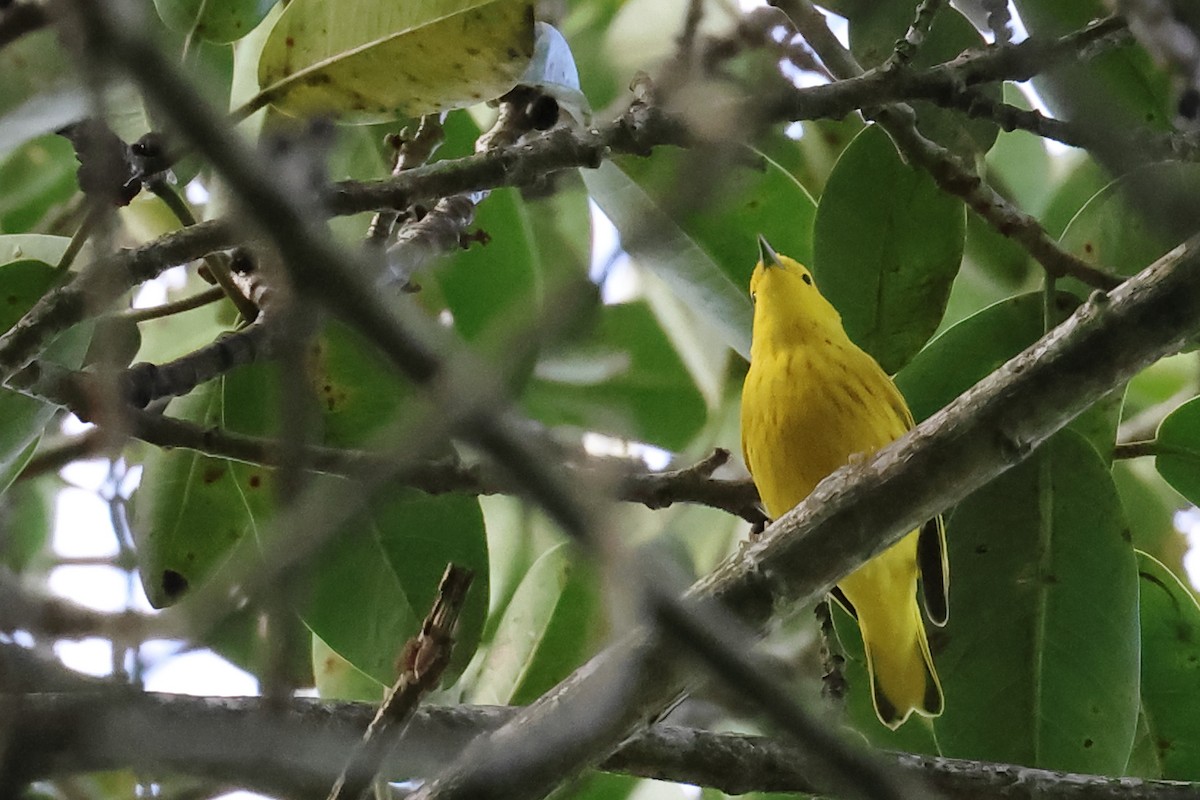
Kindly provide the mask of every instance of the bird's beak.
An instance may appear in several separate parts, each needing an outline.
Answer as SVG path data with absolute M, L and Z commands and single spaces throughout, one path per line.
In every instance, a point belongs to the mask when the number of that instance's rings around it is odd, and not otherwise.
M 763 235 L 759 234 L 758 239 L 760 254 L 760 260 L 765 268 L 778 267 L 782 267 L 779 256 L 767 241 Z

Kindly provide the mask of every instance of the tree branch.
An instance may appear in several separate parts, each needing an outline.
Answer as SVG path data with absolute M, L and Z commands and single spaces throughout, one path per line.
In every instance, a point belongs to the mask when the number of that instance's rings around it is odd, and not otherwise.
M 787 516 L 739 562 L 729 562 L 695 590 L 727 599 L 750 623 L 761 624 L 771 613 L 773 600 L 805 600 L 824 592 L 832 583 L 921 521 L 1029 454 L 1034 447 L 1081 410 L 1087 402 L 1154 359 L 1175 348 L 1196 327 L 1200 303 L 1200 278 L 1195 278 L 1195 242 L 1174 255 L 1188 268 L 1175 270 L 1162 265 L 1114 293 L 1111 303 L 1096 302 L 1019 361 L 1022 369 L 1004 369 L 863 468 L 846 470 L 825 484 L 797 511 Z M 592 763 L 686 684 L 668 649 L 639 633 L 607 652 L 554 693 L 521 714 L 509 729 L 469 750 L 462 765 L 430 786 L 425 796 L 470 796 L 480 790 L 499 797 L 524 797 L 543 793 L 565 772 Z M 242 150 L 210 142 L 208 151 L 227 178 L 245 180 L 243 200 L 264 200 L 258 221 L 269 230 L 312 295 L 348 284 L 324 281 L 315 265 L 331 269 L 341 263 L 309 230 L 280 199 L 269 194 Z M 360 285 L 349 284 L 353 292 L 330 301 L 343 314 L 350 308 L 366 315 L 358 321 L 398 363 L 424 382 L 442 376 L 436 355 L 404 337 L 404 328 L 390 324 Z M 479 441 L 518 471 L 531 472 L 530 452 L 505 453 L 503 430 L 482 425 L 472 429 Z M 556 742 L 556 750 L 509 770 L 497 765 L 515 741 Z M 113 56 L 145 68 L 148 53 L 116 35 Z M 150 85 L 157 72 L 146 80 L 163 104 L 170 83 Z M 574 531 L 569 509 L 557 509 L 567 528 Z M 594 702 L 599 694 L 607 695 L 599 717 Z M 579 727 L 580 718 L 599 721 L 595 727 Z M 199 129 L 195 138 L 204 142 L 212 131 Z
M 442 577 L 433 605 L 417 635 L 407 642 L 401 657 L 402 667 L 399 677 L 370 723 L 329 795 L 328 800 L 357 800 L 379 773 L 382 765 L 416 711 L 421 697 L 438 687 L 443 672 L 450 662 L 454 631 L 473 577 L 472 571 L 449 564 Z
M 22 744 L 7 756 L 7 767 L 23 780 L 49 779 L 78 772 L 136 768 L 152 773 L 170 772 L 237 783 L 249 789 L 304 798 L 320 798 L 367 726 L 374 710 L 368 704 L 295 699 L 277 714 L 266 715 L 262 698 L 209 698 L 107 690 L 63 692 L 61 687 L 34 694 L 10 694 L 2 703 L 24 721 Z M 607 771 L 710 787 L 732 795 L 753 792 L 814 792 L 812 755 L 788 742 L 772 738 L 657 725 L 628 741 L 599 766 Z M 953 800 L 1192 800 L 1200 784 L 1071 774 L 1022 766 L 885 752 L 880 755 L 902 774 L 918 777 Z M 385 774 L 395 779 L 425 777 L 453 758 L 477 736 L 491 732 L 517 715 L 520 709 L 482 706 L 427 707 L 417 711 L 385 765 Z
M 131 250 L 124 250 L 92 261 L 67 283 L 46 293 L 14 326 L 0 336 L 0 378 L 5 380 L 35 357 L 55 336 L 78 322 L 102 312 L 131 288 L 156 277 L 170 267 L 193 260 L 213 251 L 237 245 L 236 226 L 225 220 L 213 220 L 188 227 Z
M 49 17 L 43 3 L 35 0 L 20 0 L 10 5 L 0 13 L 0 48 L 18 39 L 22 36 L 45 27 L 49 24 Z
M 900 102 L 893 102 L 865 112 L 885 129 L 905 158 L 925 170 L 944 192 L 957 197 L 999 233 L 1016 241 L 1053 277 L 1071 276 L 1099 289 L 1110 289 L 1120 283 L 1121 278 L 1089 264 L 1061 248 L 1035 218 L 1021 211 L 998 193 L 959 158 L 945 148 L 923 136 L 916 128 L 916 116 L 911 106 Z M 863 70 L 852 55 L 830 31 L 824 17 L 809 0 L 777 0 L 775 4 L 788 13 L 800 31 L 836 77 L 847 79 L 863 75 Z
M 759 541 L 728 560 L 692 588 L 694 594 L 719 598 L 746 623 L 758 629 L 783 608 L 815 602 L 842 578 L 932 516 L 945 510 L 1027 456 L 1097 399 L 1161 357 L 1179 351 L 1200 329 L 1200 237 L 1185 243 L 1107 296 L 1098 294 L 1052 332 L 864 465 L 845 467 L 820 484 L 804 502 L 773 524 Z M 420 798 L 466 798 L 485 788 L 490 797 L 514 800 L 544 796 L 565 773 L 585 768 L 660 711 L 688 685 L 689 676 L 672 648 L 642 629 L 613 644 L 493 736 L 472 745 L 453 769 L 419 792 Z M 533 760 L 509 771 L 500 766 L 515 740 L 559 743 L 551 762 Z M 594 705 L 609 701 L 619 685 L 623 705 L 596 721 Z M 593 726 L 585 734 L 565 735 L 582 718 Z
M 603 127 L 581 130 L 557 128 L 526 143 L 460 159 L 438 162 L 406 171 L 386 180 L 336 183 L 325 200 L 329 213 L 339 215 L 436 203 L 440 198 L 502 187 L 526 185 L 558 170 L 596 166 L 613 153 L 647 155 L 655 146 L 689 144 L 690 138 L 682 123 L 654 106 L 636 103 L 617 119 Z M 878 71 L 826 85 L 776 92 L 767 119 L 794 120 L 841 117 L 858 109 L 904 99 L 925 99 L 946 104 L 960 103 L 961 88 L 1001 80 L 1021 80 L 1077 54 L 1081 48 L 1098 46 L 1123 33 L 1122 22 L 1112 17 L 1054 41 L 1028 40 L 1020 44 L 988 49 L 923 71 Z M 241 243 L 240 229 L 230 220 L 212 220 L 164 236 L 146 245 L 96 259 L 64 286 L 47 293 L 13 328 L 0 336 L 0 382 L 34 358 L 52 338 L 70 326 L 104 310 L 130 288 L 156 277 L 168 268 Z M 1198 151 L 1171 140 L 1164 145 L 1176 157 L 1192 156 Z M 1001 218 L 1006 228 L 1023 225 L 1023 215 Z
M 647 472 L 637 463 L 595 459 L 580 452 L 566 457 L 562 465 L 585 483 L 594 483 L 597 476 L 616 477 L 615 498 L 660 510 L 676 503 L 693 503 L 722 510 L 753 523 L 763 520 L 756 488 L 751 480 L 713 478 L 713 472 L 728 461 L 729 452 L 720 448 L 711 455 L 691 466 L 663 472 Z M 253 464 L 278 467 L 281 449 L 277 440 L 234 433 L 220 428 L 206 428 L 186 421 L 134 409 L 129 415 L 130 435 L 159 447 L 182 448 Z M 487 463 L 469 464 L 444 459 L 423 462 L 404 475 L 404 484 L 433 495 L 454 492 L 484 495 L 513 493 L 518 490 L 504 470 Z M 332 474 L 349 475 L 386 466 L 387 454 L 374 451 L 311 446 L 305 449 L 305 462 L 313 470 Z

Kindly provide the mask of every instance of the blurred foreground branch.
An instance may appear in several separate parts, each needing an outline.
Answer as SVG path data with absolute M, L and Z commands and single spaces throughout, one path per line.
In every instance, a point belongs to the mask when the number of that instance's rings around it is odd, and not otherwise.
M 301 798 L 321 798 L 371 719 L 374 709 L 370 705 L 297 699 L 279 714 L 267 714 L 261 698 L 207 698 L 94 690 L 6 696 L 5 713 L 22 715 L 24 741 L 4 754 L 8 775 L 26 780 L 55 778 L 85 770 L 108 770 L 132 767 L 150 772 L 171 772 L 235 782 L 255 790 Z M 811 793 L 811 755 L 787 741 L 766 737 L 714 732 L 658 725 L 631 739 L 599 765 L 602 770 L 714 788 L 731 795 L 757 791 Z M 882 755 L 900 773 L 922 778 L 948 798 L 979 800 L 1181 800 L 1194 797 L 1200 784 L 1074 774 L 1010 765 L 896 753 Z M 417 711 L 382 770 L 394 780 L 425 777 L 458 754 L 474 737 L 493 731 L 516 715 L 519 709 L 483 706 L 428 707 Z
M 843 577 L 933 515 L 942 512 L 1023 459 L 1097 399 L 1161 357 L 1179 351 L 1200 327 L 1200 240 L 1194 237 L 1108 295 L 1098 294 L 1058 328 L 863 465 L 844 468 L 823 481 L 803 503 L 773 524 L 760 539 L 693 586 L 692 594 L 719 598 L 748 625 L 758 628 L 790 606 L 814 603 Z M 686 689 L 692 677 L 674 647 L 643 628 L 609 647 L 491 737 L 475 743 L 452 770 L 418 792 L 421 798 L 468 798 L 487 787 L 490 796 L 509 799 L 542 797 L 566 776 L 593 765 Z M 596 722 L 595 705 L 615 701 L 621 704 Z M 538 753 L 531 743 L 557 742 L 554 753 Z M 588 720 L 592 728 L 580 733 L 578 720 Z
M 385 180 L 336 183 L 323 204 L 335 216 L 437 203 L 438 199 L 508 186 L 526 186 L 554 172 L 574 168 L 594 168 L 613 154 L 647 155 L 657 146 L 691 144 L 691 136 L 684 123 L 655 106 L 635 101 L 618 119 L 589 129 L 556 128 L 530 141 L 459 159 L 447 160 L 403 171 Z M 1055 41 L 1032 40 L 976 53 L 924 70 L 897 69 L 848 74 L 831 84 L 801 88 L 776 86 L 768 89 L 774 99 L 763 122 L 839 118 L 859 110 L 912 99 L 927 99 L 953 106 L 955 92 L 1002 80 L 1021 80 L 1122 33 L 1120 20 L 1108 19 Z M 102 257 L 85 266 L 70 282 L 46 294 L 15 326 L 0 337 L 0 381 L 35 357 L 55 335 L 84 319 L 103 312 L 126 291 L 172 267 L 245 242 L 245 229 L 228 219 L 200 222 L 137 248 Z M 1165 145 L 1174 155 L 1188 155 L 1197 149 Z M 1041 247 L 1035 232 L 1029 232 L 1030 241 Z M 1034 231 L 1023 220 L 1021 230 Z

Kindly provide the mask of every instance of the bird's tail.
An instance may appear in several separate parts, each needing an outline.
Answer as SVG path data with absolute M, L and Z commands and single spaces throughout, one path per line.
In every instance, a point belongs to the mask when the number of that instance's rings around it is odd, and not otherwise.
M 896 730 L 914 711 L 921 715 L 931 717 L 941 715 L 944 704 L 943 693 L 933 662 L 919 607 L 915 601 L 911 602 L 912 624 L 881 626 L 879 631 L 873 630 L 863 619 L 859 619 L 871 684 L 873 705 L 880 720 L 889 728 Z

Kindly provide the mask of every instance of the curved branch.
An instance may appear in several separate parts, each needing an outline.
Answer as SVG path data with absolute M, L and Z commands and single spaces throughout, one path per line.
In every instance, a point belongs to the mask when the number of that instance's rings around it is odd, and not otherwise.
M 1120 283 L 1121 278 L 1086 262 L 1060 247 L 1036 219 L 1015 207 L 960 159 L 945 148 L 922 135 L 916 128 L 916 116 L 911 106 L 901 102 L 891 102 L 865 113 L 887 131 L 902 156 L 926 171 L 943 191 L 958 198 L 999 233 L 1012 239 L 1026 249 L 1051 277 L 1071 276 L 1099 289 L 1111 289 Z M 808 0 L 776 0 L 775 4 L 787 13 L 836 77 L 850 79 L 863 75 L 864 71 L 852 54 L 832 33 L 822 13 Z
M 843 468 L 827 479 L 801 504 L 772 525 L 762 537 L 693 586 L 692 594 L 719 598 L 746 623 L 759 629 L 784 607 L 813 603 L 841 579 L 930 517 L 945 510 L 1023 459 L 1094 401 L 1161 357 L 1179 351 L 1200 329 L 1200 237 L 1194 237 L 1106 296 L 1098 293 L 1063 324 L 865 464 Z M 615 643 L 520 714 L 509 726 L 472 746 L 453 768 L 417 793 L 421 798 L 468 798 L 487 782 L 491 796 L 514 800 L 544 796 L 563 775 L 586 768 L 658 713 L 689 685 L 690 675 L 674 649 L 642 628 Z M 519 761 L 512 757 L 517 742 L 558 742 L 550 756 L 522 747 Z M 577 730 L 579 719 L 592 725 L 584 735 Z M 597 720 L 597 703 L 607 711 Z M 622 702 L 612 708 L 617 690 Z
M 728 460 L 729 452 L 719 448 L 713 455 L 691 466 L 664 472 L 645 472 L 639 464 L 623 463 L 618 466 L 585 458 L 582 463 L 568 460 L 563 466 L 584 481 L 591 475 L 610 475 L 619 468 L 614 494 L 617 499 L 659 509 L 678 503 L 693 503 L 722 510 L 754 523 L 763 519 L 756 488 L 750 479 L 718 479 L 711 474 Z M 234 433 L 220 428 L 205 428 L 193 423 L 143 411 L 132 411 L 127 421 L 132 436 L 157 446 L 189 449 L 224 458 L 272 467 L 279 465 L 281 446 L 277 440 Z M 463 464 L 453 460 L 426 461 L 403 475 L 404 484 L 433 495 L 454 492 L 484 495 L 513 493 L 517 488 L 505 471 L 488 464 Z M 385 465 L 389 456 L 371 451 L 312 446 L 304 450 L 305 463 L 317 471 L 346 476 Z
M 653 106 L 635 102 L 622 116 L 604 126 L 579 130 L 557 128 L 529 142 L 483 154 L 426 165 L 383 180 L 335 184 L 326 200 L 326 208 L 334 216 L 427 203 L 452 195 L 529 184 L 554 171 L 596 166 L 613 153 L 648 155 L 655 146 L 689 144 L 690 138 L 682 122 Z M 1021 44 L 994 48 L 916 73 L 905 69 L 877 71 L 830 84 L 781 92 L 767 113 L 769 119 L 785 120 L 842 117 L 861 108 L 910 99 L 925 99 L 957 104 L 962 87 L 1003 80 L 1020 80 L 1122 33 L 1122 22 L 1111 17 L 1054 41 L 1027 40 Z M 168 268 L 241 243 L 242 232 L 233 220 L 212 220 L 172 233 L 140 247 L 95 260 L 66 285 L 48 293 L 9 331 L 0 336 L 0 382 L 34 358 L 55 335 L 86 318 L 102 312 L 130 288 L 155 277 Z M 1185 147 L 1170 150 L 1177 155 L 1192 152 Z
M 48 292 L 11 328 L 0 336 L 0 378 L 5 380 L 35 357 L 59 333 L 85 319 L 103 312 L 129 289 L 145 281 L 153 279 L 172 266 L 185 263 L 217 250 L 234 246 L 237 242 L 237 227 L 226 219 L 198 223 L 134 249 L 121 251 L 91 262 L 67 283 Z

